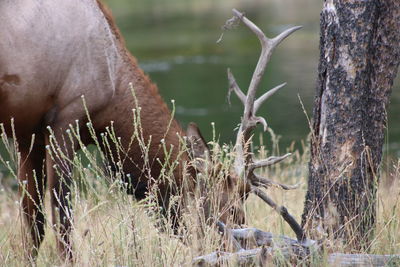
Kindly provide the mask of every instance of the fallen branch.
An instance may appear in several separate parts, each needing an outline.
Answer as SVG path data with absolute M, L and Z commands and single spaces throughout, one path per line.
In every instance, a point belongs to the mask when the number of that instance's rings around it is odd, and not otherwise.
M 328 261 L 327 259 L 328 264 L 342 267 L 355 266 L 400 266 L 400 254 L 394 255 L 386 255 L 364 254 L 349 254 L 337 253 L 333 253 L 328 256 Z
M 198 266 L 218 266 L 229 263 L 239 264 L 244 266 L 258 264 L 256 265 L 265 266 L 280 258 L 297 265 L 302 262 L 311 262 L 312 257 L 319 258 L 318 264 L 339 267 L 354 267 L 369 266 L 373 267 L 380 266 L 400 266 L 400 254 L 390 255 L 360 254 L 355 254 L 333 253 L 329 254 L 326 259 L 323 259 L 321 247 L 320 243 L 314 240 L 307 240 L 303 242 L 281 235 L 277 235 L 254 228 L 231 229 L 227 229 L 224 224 L 217 223 L 220 231 L 225 231 L 229 230 L 229 236 L 243 245 L 237 246 L 242 248 L 235 252 L 215 252 L 194 258 L 192 264 Z M 252 249 L 242 249 L 247 247 L 257 247 Z
M 222 252 L 216 252 L 203 256 L 196 257 L 193 261 L 192 264 L 196 266 L 218 266 L 225 263 L 236 263 L 242 265 L 246 265 L 257 264 L 264 267 L 269 262 L 273 261 L 273 255 L 278 252 L 277 249 L 263 247 L 249 250 L 242 250 L 234 253 Z M 320 265 L 324 266 L 326 265 L 338 267 L 355 267 L 368 266 L 372 267 L 395 266 L 400 266 L 400 254 L 394 255 L 355 254 L 333 253 L 328 255 L 326 262 L 321 260 Z M 293 262 L 293 252 L 288 249 L 279 250 L 279 251 L 279 255 L 288 261 Z

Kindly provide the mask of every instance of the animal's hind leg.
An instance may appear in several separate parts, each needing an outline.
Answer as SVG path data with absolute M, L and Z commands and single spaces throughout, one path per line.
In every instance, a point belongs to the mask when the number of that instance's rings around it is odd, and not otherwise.
M 31 150 L 29 147 L 31 146 L 20 143 L 21 160 L 18 175 L 20 183 L 20 192 L 22 199 L 22 211 L 29 228 L 32 244 L 27 248 L 29 257 L 34 258 L 36 257 L 39 247 L 45 235 L 45 221 L 43 199 L 44 201 L 44 189 L 46 185 L 46 179 L 43 173 L 45 154 L 44 144 L 42 140 L 37 140 Z

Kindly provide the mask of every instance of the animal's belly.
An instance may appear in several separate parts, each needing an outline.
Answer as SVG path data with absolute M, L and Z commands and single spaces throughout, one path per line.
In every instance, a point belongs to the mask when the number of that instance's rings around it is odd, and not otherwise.
M 18 135 L 31 133 L 38 129 L 44 123 L 43 120 L 47 111 L 51 108 L 52 103 L 52 99 L 48 93 L 43 90 L 38 89 L 33 86 L 29 87 L 19 84 L 21 81 L 17 74 L 9 75 L 11 74 L 8 74 L 0 76 L 0 123 L 4 124 L 8 132 L 11 130 L 11 119 L 13 123 Z

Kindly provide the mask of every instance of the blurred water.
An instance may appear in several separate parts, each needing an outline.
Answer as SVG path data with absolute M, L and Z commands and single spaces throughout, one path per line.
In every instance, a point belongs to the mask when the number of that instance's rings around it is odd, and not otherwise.
M 242 107 L 233 94 L 230 106 L 227 100 L 227 86 L 226 69 L 230 67 L 242 89 L 246 90 L 259 55 L 260 50 L 258 41 L 252 33 L 242 26 L 224 33 L 223 39 L 220 44 L 215 43 L 222 33 L 221 27 L 231 15 L 231 8 L 237 8 L 244 12 L 271 37 L 294 25 L 304 25 L 303 29 L 292 36 L 277 49 L 272 58 L 262 83 L 259 89 L 260 93 L 284 82 L 288 82 L 287 86 L 279 92 L 260 110 L 259 114 L 265 116 L 271 128 L 282 137 L 283 146 L 287 146 L 290 142 L 304 139 L 308 133 L 308 123 L 300 105 L 298 95 L 302 100 L 310 113 L 313 96 L 318 50 L 318 20 L 321 3 L 309 0 L 295 1 L 237 1 L 233 0 L 223 1 L 153 1 L 137 1 L 114 0 L 108 2 L 130 50 L 138 59 L 141 66 L 159 86 L 160 92 L 168 103 L 171 98 L 176 100 L 176 117 L 184 127 L 192 120 L 198 124 L 206 138 L 211 139 L 211 122 L 215 122 L 217 132 L 222 142 L 234 142 L 234 129 L 239 123 Z
M 259 89 L 260 93 L 286 81 L 288 85 L 266 103 L 259 113 L 266 118 L 269 125 L 276 133 L 282 136 L 281 147 L 286 147 L 293 141 L 297 143 L 305 139 L 309 131 L 308 123 L 299 99 L 304 103 L 305 111 L 311 117 L 318 61 L 319 29 L 319 14 L 323 2 L 316 0 L 226 0 L 222 1 L 208 0 L 172 0 L 168 1 L 154 0 L 108 0 L 108 4 L 111 8 L 130 50 L 138 59 L 141 66 L 159 86 L 160 92 L 168 104 L 172 98 L 176 100 L 176 117 L 184 127 L 192 120 L 198 124 L 206 138 L 210 139 L 212 130 L 210 123 L 215 122 L 217 132 L 222 142 L 234 142 L 234 129 L 239 122 L 242 108 L 239 102 L 232 96 L 232 105 L 228 105 L 226 69 L 230 67 L 242 89 L 246 89 L 260 53 L 258 41 L 252 33 L 242 26 L 224 33 L 223 40 L 220 44 L 216 43 L 222 32 L 221 27 L 231 15 L 231 9 L 236 8 L 242 11 L 271 37 L 294 25 L 303 25 L 303 29 L 295 33 L 280 45 L 272 57 L 263 81 Z M 400 152 L 400 122 L 397 115 L 400 111 L 400 83 L 396 81 L 392 96 L 389 114 L 388 140 L 385 149 Z
M 295 33 L 280 45 L 272 57 L 259 90 L 260 94 L 266 90 L 284 82 L 289 83 L 263 106 L 258 115 L 265 116 L 270 127 L 281 136 L 281 148 L 285 148 L 293 142 L 300 143 L 309 133 L 308 123 L 299 99 L 304 103 L 305 111 L 311 118 L 318 61 L 319 23 L 319 14 L 323 1 L 315 0 L 223 0 L 107 0 L 130 50 L 138 59 L 141 66 L 159 86 L 160 92 L 168 104 L 174 98 L 176 105 L 176 117 L 184 127 L 191 121 L 197 122 L 208 141 L 212 136 L 211 122 L 215 122 L 217 132 L 221 142 L 233 142 L 235 138 L 234 130 L 239 122 L 242 111 L 242 106 L 233 94 L 230 106 L 226 98 L 228 85 L 225 70 L 230 67 L 242 89 L 247 88 L 260 51 L 258 41 L 252 33 L 242 26 L 224 33 L 223 40 L 220 44 L 216 43 L 221 34 L 221 27 L 231 15 L 231 9 L 236 8 L 243 12 L 271 37 L 294 25 L 304 25 L 303 29 Z M 400 83 L 398 78 L 395 83 L 388 112 L 388 126 L 385 150 L 400 157 Z M 5 167 L 0 164 L 0 180 Z M 6 157 L 4 148 L 0 146 L 0 153 Z
M 207 139 L 211 139 L 212 131 L 211 122 L 215 122 L 217 132 L 221 142 L 233 142 L 235 137 L 234 130 L 239 122 L 242 111 L 242 106 L 233 94 L 230 106 L 227 100 L 227 87 L 226 68 L 231 68 L 240 87 L 245 90 L 248 85 L 259 55 L 260 50 L 258 41 L 250 31 L 241 25 L 236 29 L 225 32 L 221 43 L 216 43 L 222 32 L 221 27 L 231 15 L 231 9 L 236 8 L 243 12 L 271 37 L 294 25 L 303 25 L 303 29 L 294 33 L 278 47 L 272 57 L 259 90 L 259 94 L 283 82 L 287 82 L 286 86 L 272 98 L 260 109 L 259 114 L 265 117 L 270 127 L 281 136 L 281 147 L 285 148 L 293 141 L 297 143 L 305 139 L 309 132 L 305 111 L 311 118 L 318 61 L 319 27 L 319 14 L 323 1 L 315 0 L 156 0 L 106 0 L 126 41 L 128 48 L 139 61 L 140 65 L 158 85 L 160 92 L 169 105 L 171 99 L 175 99 L 177 120 L 185 127 L 191 121 L 197 122 Z M 389 110 L 389 118 L 388 135 L 385 149 L 395 151 L 400 156 L 400 87 L 398 78 L 394 87 Z M 304 112 L 299 98 L 304 104 Z

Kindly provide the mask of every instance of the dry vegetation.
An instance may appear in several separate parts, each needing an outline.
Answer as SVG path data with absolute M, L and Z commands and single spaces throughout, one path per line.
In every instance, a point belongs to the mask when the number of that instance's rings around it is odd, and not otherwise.
M 223 239 L 213 224 L 208 223 L 199 213 L 202 199 L 195 199 L 188 203 L 177 232 L 173 231 L 168 217 L 161 216 L 156 202 L 155 191 L 151 189 L 145 201 L 137 202 L 125 193 L 127 185 L 123 183 L 121 178 L 129 175 L 118 168 L 115 173 L 110 166 L 123 166 L 123 160 L 130 160 L 113 128 L 107 128 L 105 133 L 98 140 L 88 116 L 88 128 L 97 147 L 87 147 L 80 141 L 79 126 L 71 125 L 64 137 L 78 142 L 82 152 L 75 154 L 73 160 L 62 154 L 63 148 L 50 134 L 50 146 L 46 148 L 53 158 L 59 158 L 63 164 L 73 166 L 72 174 L 74 179 L 70 201 L 74 209 L 73 234 L 73 257 L 76 266 L 191 266 L 195 257 L 213 252 L 233 249 Z M 21 196 L 9 185 L 16 184 L 24 195 L 24 181 L 18 182 L 16 171 L 20 162 L 17 140 L 8 138 L 2 126 L 0 135 L 5 152 L 0 157 L 0 162 L 8 174 L 1 178 L 0 191 L 0 266 L 19 266 L 29 264 L 26 258 L 28 248 L 24 246 L 27 236 L 27 230 L 24 225 L 20 207 Z M 400 238 L 400 160 L 394 161 L 387 159 L 380 177 L 381 185 L 378 192 L 378 208 L 376 236 L 370 248 L 364 253 L 383 254 L 399 254 Z M 302 213 L 306 190 L 309 155 L 306 143 L 301 145 L 301 152 L 292 146 L 286 150 L 293 155 L 282 163 L 260 169 L 262 175 L 274 181 L 289 184 L 303 183 L 298 189 L 289 191 L 271 187 L 268 191 L 269 196 L 278 203 L 287 207 L 299 222 Z M 246 209 L 247 226 L 278 234 L 294 237 L 291 229 L 279 215 L 258 198 L 251 195 L 246 202 Z M 71 265 L 62 259 L 57 251 L 55 229 L 51 222 L 49 199 L 48 192 L 45 203 L 47 219 L 47 234 L 41 246 L 36 262 L 37 266 Z M 219 169 L 228 170 L 232 168 L 237 152 L 232 146 L 224 145 L 220 146 L 215 138 L 210 143 L 213 161 L 223 162 Z M 144 139 L 140 122 L 140 108 L 133 110 L 132 122 L 135 129 L 131 140 L 139 144 L 145 162 L 143 166 L 150 166 L 147 153 L 150 143 Z M 263 146 L 264 137 L 260 137 L 260 147 L 253 147 L 257 158 L 263 159 L 272 155 L 282 155 L 284 151 L 279 151 L 279 138 L 269 129 L 271 142 Z M 171 166 L 177 166 L 178 162 L 167 162 L 161 171 L 162 179 L 173 181 Z M 208 194 L 211 198 L 211 203 L 220 203 L 218 185 L 207 183 L 208 189 L 216 191 Z M 305 261 L 304 265 L 321 266 L 327 265 L 326 256 Z M 292 264 L 276 253 L 270 263 L 281 266 Z M 330 250 L 329 237 L 326 237 L 327 253 L 344 251 L 345 245 Z M 100 148 L 111 152 L 110 146 L 119 148 L 116 157 L 107 156 Z M 168 160 L 170 152 L 162 141 L 160 145 Z M 230 262 L 225 262 L 221 265 L 237 266 L 234 259 Z M 185 140 L 182 138 L 181 148 L 186 148 Z M 218 220 L 219 211 L 215 211 L 213 215 Z M 224 179 L 224 171 L 220 171 L 220 179 Z
M 198 213 L 199 200 L 194 200 L 183 215 L 180 229 L 175 233 L 168 218 L 161 216 L 154 199 L 155 194 L 151 191 L 144 201 L 138 202 L 125 193 L 126 185 L 121 182 L 121 177 L 128 175 L 119 171 L 115 174 L 107 168 L 110 164 L 101 150 L 99 144 L 107 148 L 112 143 L 120 148 L 118 139 L 114 134 L 113 129 L 108 129 L 102 140 L 97 140 L 97 147 L 88 148 L 80 143 L 81 150 L 72 160 L 57 152 L 62 150 L 57 143 L 52 143 L 53 147 L 49 148 L 54 157 L 59 157 L 73 165 L 74 184 L 70 200 L 74 209 L 73 236 L 74 260 L 75 266 L 191 266 L 195 257 L 217 251 L 229 250 L 215 226 L 200 219 Z M 16 171 L 20 162 L 17 141 L 6 136 L 4 129 L 0 129 L 3 152 L 0 156 L 0 162 L 4 174 L 0 173 L 0 266 L 24 266 L 30 263 L 26 257 L 28 248 L 25 246 L 28 236 L 20 206 L 21 196 L 17 192 L 18 186 L 24 194 L 24 183 L 18 181 Z M 279 152 L 278 138 L 270 129 L 267 145 L 263 145 L 264 137 L 260 137 L 260 146 L 254 149 L 257 153 L 257 157 L 263 159 L 272 155 L 281 155 L 289 151 L 293 155 L 284 162 L 259 170 L 263 175 L 274 181 L 289 184 L 302 183 L 298 189 L 287 191 L 271 187 L 268 191 L 269 196 L 278 203 L 287 207 L 291 214 L 300 221 L 306 191 L 309 155 L 308 144 L 302 144 L 301 151 L 294 149 L 295 145 Z M 377 203 L 378 207 L 377 226 L 371 247 L 364 253 L 381 254 L 400 254 L 400 160 L 386 159 L 381 172 Z M 247 226 L 296 238 L 290 227 L 283 221 L 282 217 L 258 198 L 251 195 L 246 202 L 246 212 Z M 56 246 L 56 232 L 51 222 L 50 198 L 47 192 L 45 203 L 47 226 L 45 239 L 41 246 L 36 262 L 36 266 L 67 266 L 71 263 L 61 258 Z M 216 139 L 210 142 L 214 158 L 223 162 L 225 170 L 232 168 L 235 155 L 232 146 L 220 146 Z M 139 112 L 132 114 L 136 130 L 133 137 L 140 143 L 145 159 L 148 145 L 142 138 Z M 71 126 L 66 136 L 80 141 L 79 130 Z M 277 265 L 292 265 L 283 258 L 276 254 L 271 263 Z M 317 266 L 329 265 L 323 257 L 311 260 L 311 265 Z M 329 238 L 327 238 L 328 252 L 345 252 L 346 243 L 342 248 L 336 246 L 333 251 L 329 251 Z M 167 166 L 165 166 L 164 179 L 173 180 Z M 211 202 L 218 203 L 218 191 L 209 195 L 216 197 Z M 119 166 L 123 157 L 119 157 L 111 163 Z M 235 260 L 222 264 L 229 266 L 237 266 Z M 90 133 L 94 131 L 89 122 Z M 168 155 L 168 147 L 163 149 Z
M 124 193 L 117 177 L 114 181 L 97 175 L 102 167 L 100 152 L 94 149 L 90 149 L 76 156 L 75 163 L 75 180 L 72 201 L 75 213 L 73 238 L 74 242 L 74 254 L 77 266 L 190 266 L 194 257 L 223 249 L 221 238 L 213 226 L 197 223 L 196 216 L 191 212 L 184 215 L 185 226 L 181 230 L 179 236 L 173 234 L 166 219 L 157 215 L 157 210 L 151 201 L 137 202 Z M 400 161 L 394 162 L 386 160 L 387 168 L 382 172 L 378 200 L 378 225 L 375 238 L 370 252 L 380 254 L 399 254 L 400 240 Z M 12 174 L 2 178 L 0 197 L 0 266 L 24 266 L 25 258 L 23 242 L 25 230 L 19 207 L 19 196 L 8 185 L 16 181 Z M 300 218 L 303 208 L 304 197 L 306 190 L 307 165 L 309 155 L 304 144 L 302 153 L 292 148 L 287 149 L 294 154 L 288 161 L 263 170 L 265 175 L 273 180 L 288 183 L 303 182 L 298 190 L 286 191 L 272 187 L 268 192 L 277 202 L 286 205 L 296 218 Z M 255 197 L 250 196 L 246 203 L 247 225 L 278 234 L 283 234 L 294 237 L 290 229 L 280 216 Z M 37 262 L 38 266 L 66 265 L 59 257 L 55 242 L 55 234 L 50 224 L 49 195 L 46 196 L 47 232 L 46 238 L 41 247 Z M 275 143 L 268 145 L 269 151 L 262 145 L 258 150 L 259 156 L 263 158 L 268 155 L 279 154 L 276 138 L 271 131 Z M 224 146 L 222 150 L 214 141 L 213 145 L 216 156 L 229 158 L 229 148 Z M 87 160 L 82 160 L 83 153 L 96 160 L 87 165 Z M 205 230 L 205 237 L 199 237 L 198 232 L 199 227 Z M 319 259 L 317 265 L 321 267 L 323 259 Z M 231 164 L 232 160 L 225 160 L 226 164 Z M 227 265 L 236 265 L 232 262 Z

